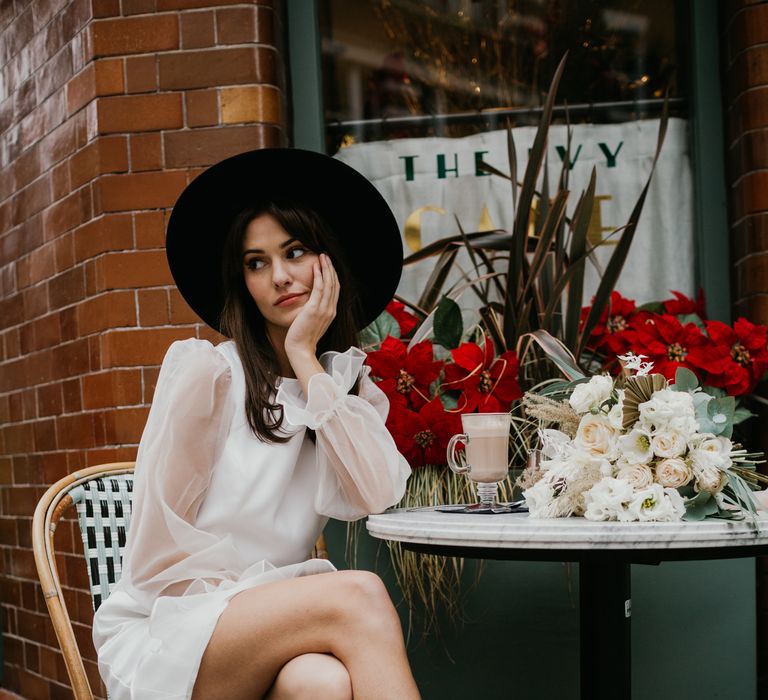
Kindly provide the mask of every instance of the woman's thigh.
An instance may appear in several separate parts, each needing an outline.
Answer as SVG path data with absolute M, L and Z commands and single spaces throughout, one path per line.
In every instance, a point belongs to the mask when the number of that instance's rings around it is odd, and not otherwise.
M 374 599 L 387 593 L 375 576 L 362 572 L 343 571 L 295 578 L 254 587 L 236 594 L 221 614 L 202 659 L 191 700 L 253 700 L 264 696 L 283 667 L 296 657 L 313 653 L 334 653 L 340 644 L 348 643 L 349 633 L 338 614 L 340 610 L 366 606 L 366 599 Z
M 345 666 L 334 655 L 311 653 L 296 657 L 283 666 L 264 700 L 352 700 L 351 680 Z

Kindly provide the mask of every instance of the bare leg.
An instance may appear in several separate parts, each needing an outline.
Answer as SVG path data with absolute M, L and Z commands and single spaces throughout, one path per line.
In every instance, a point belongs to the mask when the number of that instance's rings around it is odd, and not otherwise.
M 252 700 L 264 697 L 281 670 L 292 660 L 304 654 L 333 654 L 344 666 L 350 676 L 354 700 L 416 700 L 420 697 L 409 667 L 399 619 L 385 588 L 377 575 L 362 571 L 343 571 L 290 579 L 255 587 L 235 595 L 220 617 L 203 657 L 191 700 Z
M 281 669 L 272 687 L 266 695 L 265 700 L 321 700 L 352 700 L 351 680 L 345 666 L 332 655 L 311 653 L 299 656 L 291 660 Z

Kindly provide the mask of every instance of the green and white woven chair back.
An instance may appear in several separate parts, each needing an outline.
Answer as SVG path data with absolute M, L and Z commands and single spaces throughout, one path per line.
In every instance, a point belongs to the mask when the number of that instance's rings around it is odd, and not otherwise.
M 92 602 L 95 611 L 109 595 L 120 578 L 122 570 L 122 559 L 132 512 L 133 474 L 120 474 L 112 476 L 95 478 L 72 489 L 70 493 L 76 506 L 88 569 Z

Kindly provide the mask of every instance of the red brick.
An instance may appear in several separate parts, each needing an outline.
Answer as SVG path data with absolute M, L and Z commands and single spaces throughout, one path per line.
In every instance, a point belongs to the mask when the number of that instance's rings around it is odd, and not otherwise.
M 166 222 L 166 214 L 161 211 L 150 211 L 148 212 L 137 212 L 134 216 L 134 222 L 136 238 L 136 248 L 142 249 L 151 248 L 163 248 L 165 244 Z
M 120 96 L 101 98 L 97 104 L 98 133 L 149 131 L 161 129 L 179 128 L 183 125 L 182 104 L 182 95 L 175 93 L 164 94 Z
M 110 448 L 98 448 L 86 451 L 86 465 L 89 466 L 107 463 L 118 462 L 130 462 L 136 460 L 136 447 L 128 446 L 130 447 Z
M 98 183 L 100 198 L 101 212 L 131 211 L 137 209 L 153 209 L 173 206 L 179 195 L 186 185 L 187 177 L 183 171 L 167 171 L 159 173 L 150 172 L 125 175 L 104 176 Z
M 64 401 L 64 408 L 66 413 L 73 413 L 82 410 L 81 386 L 79 378 L 74 378 L 62 383 L 62 390 Z
M 146 289 L 137 291 L 139 310 L 139 325 L 146 327 L 168 325 L 170 320 L 168 294 L 166 289 Z
M 33 350 L 39 350 L 57 345 L 61 342 L 61 328 L 58 314 L 54 313 L 33 321 L 34 339 Z
M 109 253 L 96 260 L 96 286 L 97 290 L 120 289 L 164 285 L 173 283 L 164 251 L 141 251 L 114 253 Z
M 149 133 L 147 134 L 134 134 L 130 136 L 130 151 L 131 169 L 133 172 L 149 170 L 161 170 L 163 163 L 161 138 L 159 133 Z
M 57 445 L 54 421 L 52 418 L 48 420 L 39 420 L 35 421 L 33 430 L 34 434 L 34 449 L 38 452 L 51 452 L 57 450 Z
M 243 0 L 157 0 L 157 11 L 181 9 L 190 9 L 230 4 L 238 4 Z
M 737 54 L 741 51 L 759 44 L 768 43 L 768 7 L 761 3 L 736 14 L 728 30 L 728 53 L 729 61 L 733 61 Z
M 200 320 L 196 313 L 192 310 L 183 298 L 177 288 L 174 287 L 169 290 L 170 294 L 170 303 L 171 317 L 170 319 L 172 324 L 179 324 L 198 323 Z
M 115 16 L 120 14 L 120 4 L 119 0 L 92 0 L 93 16 L 96 18 Z
M 254 7 L 223 8 L 216 11 L 217 40 L 220 45 L 251 43 L 257 41 L 257 24 L 256 15 L 257 9 Z M 272 35 L 272 31 L 267 31 L 266 27 L 259 26 L 259 43 L 275 43 L 269 39 Z M 272 18 L 270 13 L 268 17 L 264 15 L 259 15 L 259 22 L 267 19 L 271 22 Z M 266 10 L 271 13 L 268 8 L 260 8 Z
M 185 89 L 248 83 L 276 83 L 276 56 L 273 49 L 262 47 L 243 47 L 241 48 L 220 48 L 208 50 L 163 54 L 159 56 L 160 89 Z
M 70 160 L 70 175 L 73 186 L 77 188 L 101 174 L 126 172 L 128 168 L 128 142 L 126 136 L 105 136 L 96 139 L 72 156 Z
M 13 189 L 17 190 L 26 186 L 36 179 L 41 173 L 41 169 L 39 149 L 36 145 L 26 151 L 16 159 L 12 166 L 13 185 Z
M 278 89 L 270 86 L 251 86 L 247 87 L 222 88 L 220 94 L 222 123 L 227 124 L 257 122 L 280 123 L 280 93 Z
M 209 47 L 215 45 L 214 26 L 214 15 L 213 11 L 204 11 L 200 12 L 190 12 L 181 14 L 181 43 L 183 49 Z
M 63 403 L 61 385 L 57 383 L 42 386 L 37 388 L 37 396 L 38 414 L 41 416 L 49 416 L 61 413 L 63 407 Z
M 152 13 L 156 11 L 156 5 L 155 0 L 122 0 L 122 9 L 124 15 Z
M 43 222 L 47 238 L 50 239 L 74 228 L 90 219 L 92 214 L 91 194 L 89 188 L 81 188 L 50 207 L 43 213 Z
M 142 403 L 141 372 L 138 368 L 134 370 L 126 370 L 108 371 L 82 376 L 82 382 L 83 404 L 85 409 L 93 409 L 132 405 Z
M 166 166 L 172 168 L 211 165 L 233 155 L 254 149 L 273 145 L 279 137 L 279 132 L 276 128 L 262 125 L 208 129 L 163 133 Z
M 750 90 L 740 96 L 730 109 L 728 120 L 730 124 L 730 141 L 732 142 L 738 139 L 744 132 L 768 126 L 768 87 Z
M 737 195 L 740 195 L 740 201 L 741 207 L 738 219 L 742 216 L 768 210 L 768 171 L 761 171 L 746 175 L 740 181 L 737 187 Z
M 157 59 L 155 55 L 141 55 L 126 58 L 126 92 L 130 93 L 153 92 L 157 90 L 158 81 L 157 78 Z
M 203 90 L 199 91 L 185 92 L 187 126 L 191 127 L 208 126 L 218 125 L 219 121 L 218 97 L 217 90 Z
M 108 331 L 101 335 L 102 356 L 104 367 L 136 366 L 147 365 L 159 365 L 171 343 L 177 340 L 182 340 L 194 336 L 194 331 L 187 326 L 177 328 L 161 328 L 130 330 L 120 330 Z
M 146 422 L 149 409 L 145 407 L 139 408 L 127 408 L 110 411 L 104 415 L 105 431 L 105 444 L 139 443 Z
M 179 33 L 177 16 L 173 14 L 154 14 L 150 16 L 103 20 L 95 20 L 91 26 L 92 30 L 94 52 L 95 56 L 107 56 L 170 50 L 179 48 Z
M 81 449 L 95 446 L 95 439 L 93 413 L 82 413 L 80 414 L 58 416 L 56 419 L 56 426 L 60 449 L 73 448 Z
M 133 247 L 133 238 L 132 223 L 130 215 L 124 214 L 109 214 L 94 220 L 75 230 L 74 235 L 76 261 L 82 261 L 107 251 L 128 249 Z
M 12 221 L 14 225 L 26 221 L 35 213 L 40 211 L 51 203 L 51 197 L 50 176 L 46 175 L 38 179 L 33 183 L 18 192 L 13 199 L 13 204 Z
M 38 248 L 30 253 L 29 258 L 29 283 L 31 285 L 50 278 L 54 275 L 56 270 L 55 261 L 55 251 L 54 244 L 50 243 Z
M 85 280 L 84 271 L 82 266 L 78 266 L 62 273 L 52 278 L 48 283 L 49 295 L 49 301 L 51 309 L 58 309 L 81 300 L 85 297 Z
M 56 272 L 61 272 L 72 267 L 75 263 L 74 248 L 74 235 L 70 232 L 55 239 L 54 244 L 56 268 Z
M 51 174 L 52 197 L 55 202 L 61 199 L 71 192 L 71 184 L 69 172 L 69 163 L 65 161 L 54 167 Z
M 93 333 L 111 328 L 136 325 L 136 311 L 135 296 L 133 291 L 123 291 L 104 294 L 90 298 L 79 304 L 76 311 L 78 332 L 82 336 L 89 335 Z

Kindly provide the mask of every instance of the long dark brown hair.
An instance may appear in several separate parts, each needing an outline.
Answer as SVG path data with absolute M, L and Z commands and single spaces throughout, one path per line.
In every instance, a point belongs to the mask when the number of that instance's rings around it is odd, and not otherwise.
M 316 211 L 295 202 L 270 202 L 264 205 L 243 209 L 234 220 L 225 239 L 222 261 L 223 284 L 225 297 L 220 320 L 221 331 L 234 340 L 244 369 L 246 388 L 245 408 L 248 422 L 255 435 L 265 442 L 284 443 L 291 437 L 280 432 L 283 416 L 283 407 L 275 402 L 275 387 L 280 371 L 276 353 L 267 335 L 264 320 L 245 284 L 243 258 L 243 242 L 247 227 L 258 215 L 267 214 L 273 216 L 289 235 L 299 241 L 309 250 L 317 254 L 326 253 L 330 258 L 339 278 L 340 290 L 336 316 L 318 344 L 318 354 L 328 351 L 345 352 L 349 347 L 359 344 L 359 331 L 362 312 L 359 296 L 342 247 L 328 224 Z M 351 392 L 357 394 L 357 382 Z

